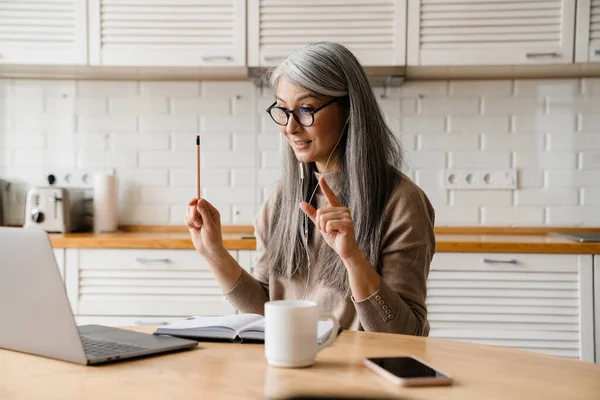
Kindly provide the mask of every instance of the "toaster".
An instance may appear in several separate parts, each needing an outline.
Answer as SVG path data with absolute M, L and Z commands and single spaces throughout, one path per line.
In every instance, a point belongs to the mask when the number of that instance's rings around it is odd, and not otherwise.
M 1 179 L 0 180 L 0 226 L 6 225 L 7 221 L 8 196 L 9 183 Z
M 85 210 L 85 204 L 84 193 L 83 189 L 51 187 L 38 187 L 29 189 L 26 196 L 24 227 L 35 227 L 43 229 L 48 232 L 57 232 L 64 233 L 76 231 L 80 229 Z

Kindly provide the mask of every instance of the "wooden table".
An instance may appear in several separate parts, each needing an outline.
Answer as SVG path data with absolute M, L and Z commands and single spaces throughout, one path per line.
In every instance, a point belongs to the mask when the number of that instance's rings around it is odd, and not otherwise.
M 207 399 L 285 398 L 293 395 L 312 394 L 347 397 L 428 399 L 600 399 L 600 365 L 515 350 L 436 339 L 387 334 L 344 331 L 333 345 L 320 353 L 314 366 L 306 369 L 280 369 L 269 367 L 264 358 L 263 345 L 212 343 L 201 343 L 196 350 L 94 367 L 88 367 L 0 349 L 0 399 L 143 399 L 178 400 L 190 398 Z M 389 383 L 363 366 L 362 360 L 366 357 L 414 355 L 453 375 L 455 381 L 452 387 L 399 388 Z M 153 327 L 137 327 L 133 330 L 152 332 Z

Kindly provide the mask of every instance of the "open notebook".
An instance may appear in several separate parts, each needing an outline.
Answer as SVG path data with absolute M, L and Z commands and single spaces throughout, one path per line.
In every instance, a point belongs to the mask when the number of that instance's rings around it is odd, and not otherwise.
M 265 320 L 262 315 L 254 314 L 236 314 L 232 315 L 216 317 L 194 316 L 159 328 L 153 333 L 158 335 L 163 334 L 202 341 L 215 341 L 250 342 L 259 343 L 264 341 L 264 332 Z M 330 321 L 319 321 L 317 334 L 319 343 L 324 342 L 328 338 L 334 323 Z

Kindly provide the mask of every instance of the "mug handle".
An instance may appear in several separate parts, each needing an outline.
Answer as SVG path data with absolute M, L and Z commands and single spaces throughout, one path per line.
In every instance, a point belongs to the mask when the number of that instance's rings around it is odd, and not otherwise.
M 339 329 L 339 323 L 337 319 L 333 314 L 329 313 L 321 314 L 320 320 L 329 320 L 333 322 L 333 327 L 330 333 L 328 339 L 324 343 L 318 344 L 317 352 L 318 352 L 332 344 L 338 335 Z

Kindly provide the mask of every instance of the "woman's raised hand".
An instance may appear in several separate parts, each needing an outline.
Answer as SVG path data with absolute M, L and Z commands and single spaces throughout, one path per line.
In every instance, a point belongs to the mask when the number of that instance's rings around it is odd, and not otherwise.
M 328 185 L 323 176 L 319 180 L 320 187 L 330 206 L 316 210 L 313 206 L 306 202 L 300 203 L 300 207 L 313 222 L 323 237 L 326 242 L 344 261 L 360 253 L 355 237 L 352 217 L 349 209 L 338 199 Z
M 222 238 L 220 214 L 216 208 L 206 200 L 193 198 L 189 203 L 185 216 L 185 223 L 189 230 L 194 247 L 198 253 L 210 262 L 215 261 L 223 257 L 224 253 L 227 253 L 224 247 Z

